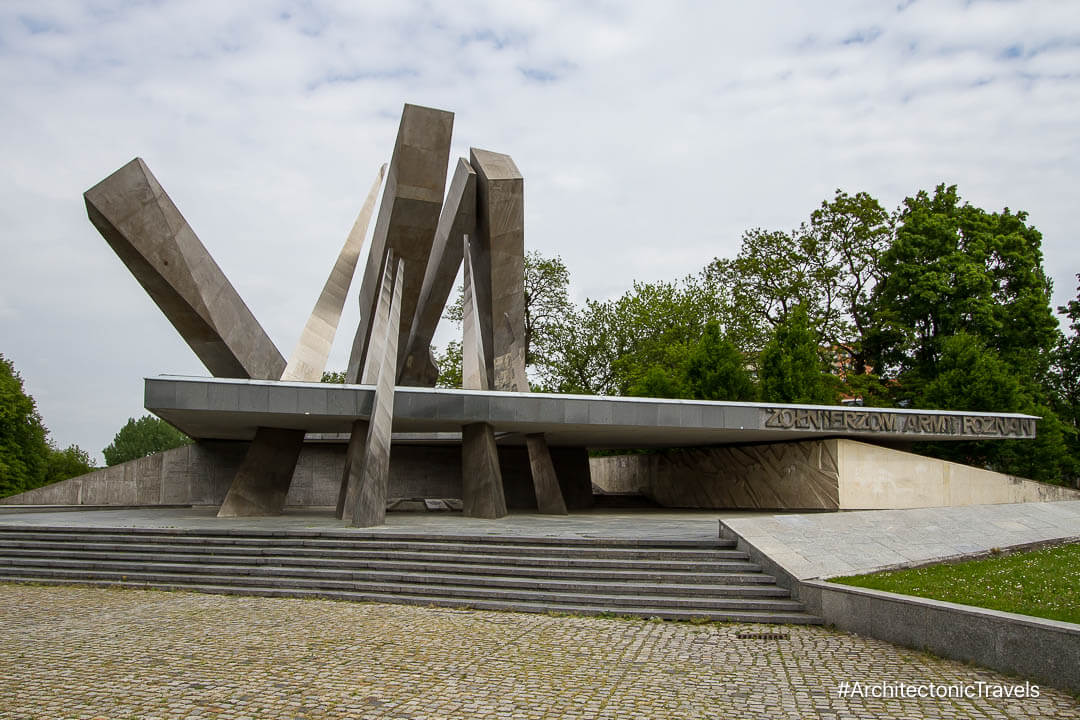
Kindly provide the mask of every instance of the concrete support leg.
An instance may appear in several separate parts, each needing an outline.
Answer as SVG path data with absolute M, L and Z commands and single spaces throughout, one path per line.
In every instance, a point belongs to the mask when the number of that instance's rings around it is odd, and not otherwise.
M 349 521 L 353 527 L 368 527 L 384 524 L 388 491 L 394 395 L 397 367 L 397 352 L 400 317 L 402 306 L 401 300 L 406 268 L 404 259 L 394 258 L 391 252 L 388 264 L 396 260 L 396 270 L 392 276 L 388 275 L 383 289 L 387 291 L 386 283 L 392 283 L 392 298 L 389 304 L 385 328 L 385 340 L 378 370 L 375 394 L 361 463 L 359 467 L 354 462 L 348 470 L 348 487 L 344 514 L 349 514 L 349 496 L 355 494 Z
M 465 516 L 492 519 L 504 517 L 507 513 L 498 456 L 493 427 L 486 423 L 473 423 L 463 427 L 463 452 L 462 461 L 463 483 L 463 510 Z
M 352 423 L 350 438 L 346 454 L 335 514 L 338 520 L 351 521 L 352 511 L 356 503 L 357 485 L 359 481 L 359 473 L 363 466 L 369 424 L 369 420 L 359 419 Z M 349 487 L 353 488 L 353 496 L 349 497 Z M 357 468 L 356 475 L 353 475 L 353 467 Z
M 282 513 L 288 491 L 305 436 L 305 431 L 259 427 L 218 513 L 218 517 L 234 517 L 278 515 Z
M 526 435 L 526 441 L 534 488 L 537 500 L 537 509 L 542 514 L 567 514 L 567 510 L 551 456 L 544 433 Z

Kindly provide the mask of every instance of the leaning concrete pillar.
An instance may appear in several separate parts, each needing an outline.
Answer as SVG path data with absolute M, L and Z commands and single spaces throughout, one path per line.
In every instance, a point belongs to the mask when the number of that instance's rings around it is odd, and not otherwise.
M 470 152 L 470 163 L 477 174 L 477 203 L 476 240 L 479 248 L 474 269 L 486 282 L 478 284 L 480 313 L 485 345 L 491 357 L 492 390 L 529 392 L 525 371 L 523 179 L 511 156 L 473 148 Z
M 392 253 L 388 262 L 397 262 L 392 281 L 393 294 L 385 327 L 385 339 L 362 461 L 359 465 L 354 461 L 350 467 L 349 490 L 346 495 L 345 511 L 350 523 L 354 527 L 368 527 L 384 524 L 388 491 L 394 396 L 397 366 L 397 349 L 402 307 L 402 290 L 406 276 L 406 264 L 404 258 L 393 258 Z
M 405 350 L 443 202 L 453 123 L 453 113 L 406 103 L 403 110 L 359 294 L 361 314 L 346 372 L 347 382 L 356 382 L 368 354 L 373 329 L 372 322 L 388 249 L 406 260 L 406 277 L 403 281 L 403 307 L 399 332 L 405 338 L 398 343 L 401 353 Z
M 399 368 L 399 380 L 402 385 L 434 387 L 438 374 L 438 369 L 431 358 L 431 342 L 445 307 L 462 262 L 462 238 L 474 234 L 476 211 L 476 174 L 464 158 L 459 158 L 439 220 L 422 287 L 405 348 L 403 368 Z
M 218 512 L 218 517 L 233 517 L 278 515 L 282 513 L 290 484 L 306 433 L 302 430 L 281 429 L 261 427 L 256 430 L 255 436 L 234 479 L 224 502 Z
M 462 462 L 463 484 L 463 514 L 468 517 L 495 519 L 506 516 L 507 511 L 498 456 L 493 427 L 487 423 L 476 423 L 463 426 L 463 453 Z
M 542 514 L 567 514 L 567 508 L 563 498 L 558 479 L 545 436 L 540 433 L 526 435 L 526 441 L 538 510 Z
M 462 466 L 463 476 L 463 511 L 465 516 L 494 519 L 507 515 L 505 495 L 493 427 L 485 422 L 463 426 Z M 463 239 L 464 270 L 463 325 L 463 389 L 491 390 L 489 368 L 490 358 L 480 326 L 482 319 L 478 296 L 478 286 L 484 284 L 485 278 L 476 274 L 473 262 L 474 247 L 467 235 Z
M 372 325 L 372 335 L 369 353 L 361 370 L 358 382 L 367 385 L 377 385 L 387 339 L 393 293 L 393 261 L 389 259 L 385 266 Z M 340 519 L 351 521 L 353 509 L 356 503 L 366 450 L 370 420 L 358 419 L 352 424 L 335 515 Z
M 351 231 L 348 236 L 303 330 L 292 355 L 281 377 L 281 381 L 317 382 L 321 380 L 334 339 L 344 304 L 352 281 L 359 256 L 386 168 L 385 163 L 380 168 Z
M 84 197 L 89 219 L 161 310 L 184 340 L 215 377 L 246 378 L 277 380 L 285 367 L 285 361 L 256 319 L 142 159 L 136 158 L 85 192 Z

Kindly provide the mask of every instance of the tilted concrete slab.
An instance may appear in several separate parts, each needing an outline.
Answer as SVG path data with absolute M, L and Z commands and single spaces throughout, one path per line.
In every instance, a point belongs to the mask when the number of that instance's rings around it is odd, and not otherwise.
M 406 261 L 391 254 L 391 259 L 397 264 L 393 274 L 384 279 L 380 297 L 391 291 L 392 295 L 388 303 L 380 303 L 378 311 L 386 316 L 381 332 L 385 335 L 381 348 L 372 412 L 361 457 L 352 457 L 347 460 L 349 473 L 344 480 L 347 484 L 342 518 L 350 522 L 353 527 L 367 527 L 382 524 L 385 517 L 388 483 L 395 386 L 398 333 L 402 308 L 402 289 L 406 272 Z M 350 440 L 350 448 L 359 447 Z M 375 359 L 373 354 L 368 361 Z
M 529 388 L 525 372 L 524 303 L 524 179 L 509 155 L 471 148 L 470 163 L 477 174 L 477 217 L 475 241 L 479 251 L 474 258 L 475 283 L 485 350 L 489 355 L 488 375 L 495 390 L 526 392 Z
M 438 372 L 431 358 L 431 342 L 448 300 L 463 259 L 463 244 L 465 236 L 474 234 L 476 219 L 476 173 L 464 158 L 459 158 L 440 217 L 412 324 L 399 381 L 403 385 L 434 387 Z
M 84 193 L 85 203 L 90 220 L 211 373 L 219 377 L 278 379 L 286 365 L 285 360 L 167 194 L 141 158 L 136 158 Z
M 401 335 L 399 351 L 404 353 L 421 289 L 443 202 L 454 114 L 446 111 L 405 104 L 360 290 L 360 317 L 346 373 L 347 379 L 354 382 L 359 378 L 370 340 L 378 292 L 385 266 L 387 249 L 391 249 L 406 261 L 407 274 L 403 288 Z
M 378 191 L 386 171 L 385 163 L 380 168 L 362 207 L 297 343 L 296 347 L 281 377 L 282 380 L 318 382 L 321 378 L 333 343 L 340 318 L 374 209 Z
M 880 441 L 952 440 L 1033 438 L 1037 417 L 1020 414 L 881 409 L 527 393 L 430 388 L 397 387 L 395 392 L 393 432 L 454 432 L 473 422 L 489 422 L 497 433 L 545 433 L 549 446 L 596 447 L 672 447 L 731 443 L 772 442 L 829 437 L 844 437 Z M 145 379 L 145 407 L 195 438 L 251 439 L 257 427 L 295 428 L 318 433 L 348 433 L 354 420 L 370 418 L 374 389 L 370 386 L 163 376 Z

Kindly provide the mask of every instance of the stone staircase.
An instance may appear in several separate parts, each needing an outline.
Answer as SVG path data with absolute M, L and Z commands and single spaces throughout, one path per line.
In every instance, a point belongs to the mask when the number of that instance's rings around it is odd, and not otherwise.
M 728 541 L 649 541 L 490 536 L 444 536 L 327 530 L 242 530 L 38 527 L 0 526 L 0 582 L 107 585 L 230 594 L 312 598 L 534 612 L 624 615 L 681 619 L 804 624 L 821 622 Z

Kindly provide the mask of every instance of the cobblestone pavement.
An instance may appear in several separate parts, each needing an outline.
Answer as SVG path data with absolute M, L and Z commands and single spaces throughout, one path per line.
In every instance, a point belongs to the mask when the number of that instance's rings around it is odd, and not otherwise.
M 624 619 L 568 617 L 309 600 L 232 597 L 177 592 L 0 584 L 0 718 L 304 718 L 853 718 L 1080 718 L 1080 703 L 1070 695 L 1043 687 L 1036 699 L 877 699 L 837 696 L 839 683 L 1017 683 L 1016 679 L 825 628 L 752 625 L 695 625 Z M 738 639 L 737 633 L 780 631 L 787 639 Z

